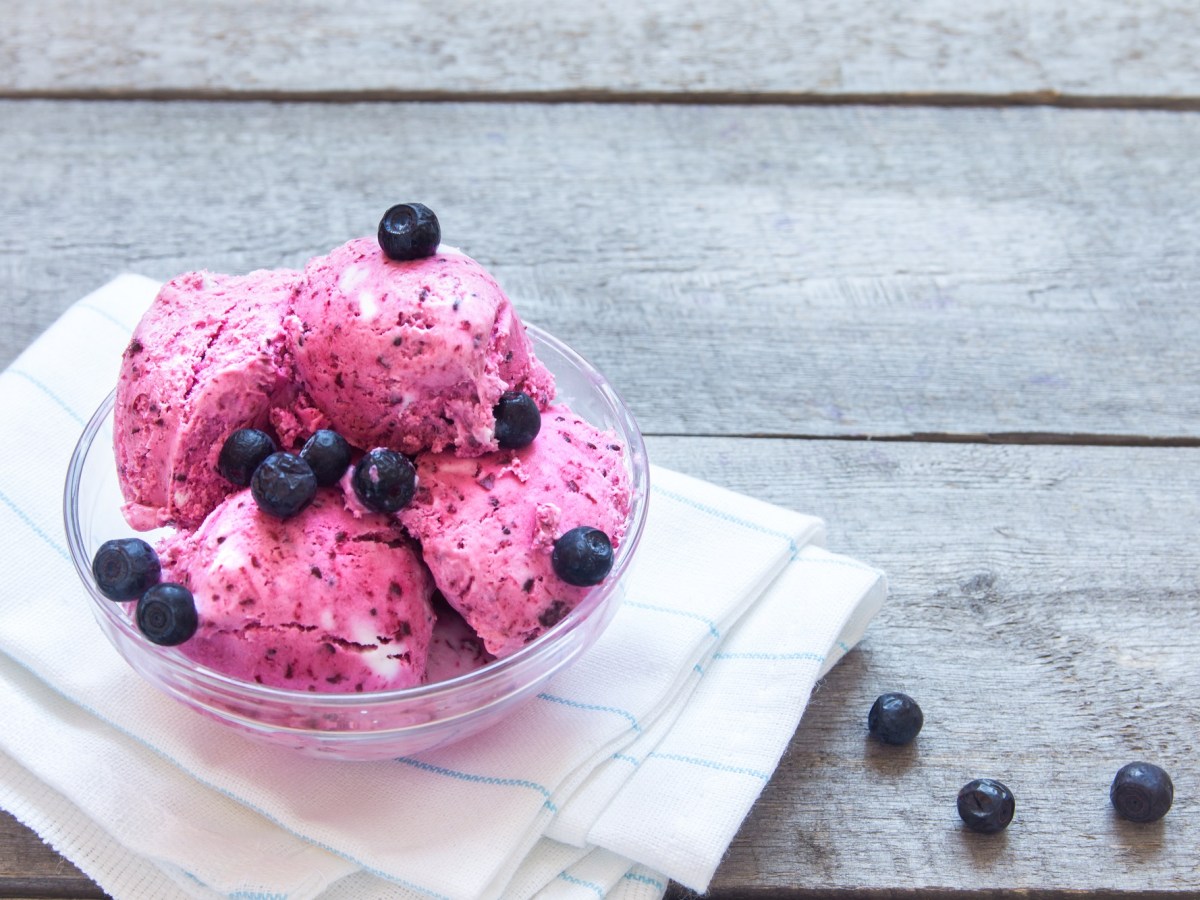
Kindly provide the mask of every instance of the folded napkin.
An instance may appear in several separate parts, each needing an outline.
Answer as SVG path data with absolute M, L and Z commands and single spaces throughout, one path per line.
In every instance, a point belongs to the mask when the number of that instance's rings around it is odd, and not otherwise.
M 743 819 L 770 777 L 795 730 L 815 681 L 857 641 L 887 592 L 881 572 L 823 549 L 821 522 L 661 468 L 653 468 L 649 518 L 624 604 L 595 646 L 502 724 L 453 746 L 388 762 L 352 763 L 316 759 L 250 741 L 161 694 L 138 677 L 113 650 L 92 619 L 62 536 L 61 491 L 69 455 L 87 418 L 115 383 L 121 351 L 158 285 L 138 276 L 123 276 L 73 306 L 0 377 L 0 411 L 10 446 L 0 481 L 0 584 L 0 689 L 7 720 L 0 732 L 0 803 L 116 897 L 358 898 L 661 897 L 670 878 L 703 892 Z

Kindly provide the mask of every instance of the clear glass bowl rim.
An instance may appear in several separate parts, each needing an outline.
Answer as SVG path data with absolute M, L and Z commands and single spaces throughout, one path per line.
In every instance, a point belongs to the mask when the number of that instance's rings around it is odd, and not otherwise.
M 105 616 L 113 626 L 154 652 L 162 663 L 196 685 L 271 706 L 300 705 L 314 712 L 342 712 L 366 706 L 423 704 L 496 685 L 510 685 L 528 670 L 529 680 L 537 680 L 541 674 L 539 663 L 542 652 L 588 619 L 617 590 L 638 546 L 647 518 L 649 494 L 649 469 L 645 443 L 631 411 L 605 377 L 577 352 L 551 334 L 528 323 L 524 327 L 536 347 L 543 344 L 563 357 L 592 383 L 619 428 L 631 469 L 632 500 L 628 528 L 614 555 L 613 568 L 603 584 L 592 591 L 555 626 L 515 653 L 468 673 L 430 684 L 394 690 L 356 693 L 321 693 L 272 687 L 236 679 L 195 662 L 173 648 L 149 645 L 123 610 L 123 604 L 107 598 L 96 588 L 78 514 L 78 498 L 86 458 L 96 437 L 114 407 L 115 389 L 105 398 L 86 425 L 71 457 L 64 489 L 63 516 L 69 550 L 75 569 L 101 615 Z

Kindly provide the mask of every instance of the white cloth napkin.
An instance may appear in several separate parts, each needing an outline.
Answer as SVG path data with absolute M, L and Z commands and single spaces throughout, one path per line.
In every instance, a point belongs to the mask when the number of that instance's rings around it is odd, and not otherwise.
M 887 592 L 882 572 L 819 548 L 822 522 L 654 467 L 649 518 L 626 601 L 596 646 L 502 724 L 452 747 L 393 761 L 354 764 L 315 759 L 252 742 L 187 709 L 146 684 L 121 660 L 95 625 L 67 553 L 60 510 L 67 460 L 84 423 L 115 382 L 121 351 L 158 286 L 145 278 L 124 275 L 74 305 L 0 377 L 0 416 L 8 434 L 0 484 L 0 689 L 7 721 L 0 731 L 0 802 L 117 898 L 221 897 L 289 898 L 661 897 L 670 878 L 702 892 L 745 816 L 774 770 L 798 723 L 815 680 L 856 643 Z

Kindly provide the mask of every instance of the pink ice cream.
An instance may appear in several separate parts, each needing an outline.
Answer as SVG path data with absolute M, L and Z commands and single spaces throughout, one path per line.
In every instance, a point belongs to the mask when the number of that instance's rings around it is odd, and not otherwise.
M 405 453 L 453 450 L 458 456 L 477 456 L 496 449 L 493 408 L 505 390 L 524 390 L 543 408 L 554 394 L 552 375 L 532 356 L 530 343 L 510 302 L 494 279 L 477 262 L 445 245 L 432 257 L 402 262 L 387 259 L 374 239 L 356 239 L 307 264 L 302 287 L 295 296 L 287 326 L 294 342 L 297 373 L 316 404 L 348 441 L 364 450 L 383 445 Z
M 295 690 L 351 693 L 401 688 L 456 677 L 520 649 L 562 619 L 592 588 L 570 586 L 555 574 L 550 560 L 556 538 L 579 525 L 600 528 L 617 547 L 624 538 L 632 492 L 622 446 L 554 400 L 554 378 L 537 358 L 509 299 L 479 263 L 444 245 L 431 257 L 399 262 L 386 258 L 375 239 L 358 239 L 310 261 L 304 272 L 258 270 L 244 277 L 190 272 L 165 285 L 125 350 L 115 402 L 114 443 L 126 518 L 138 531 L 171 525 L 177 532 L 158 544 L 164 577 L 192 590 L 200 623 L 196 634 L 178 648 L 192 660 L 235 678 Z M 382 445 L 417 458 L 417 493 L 410 506 L 391 516 L 369 511 L 355 498 L 348 470 L 340 488 L 320 488 L 313 503 L 285 521 L 262 512 L 250 492 L 227 481 L 215 468 L 222 446 L 233 430 L 264 428 L 293 453 L 317 428 L 335 428 L 355 449 L 355 455 Z M 500 450 L 495 440 L 494 406 L 506 390 L 524 390 L 543 411 L 541 432 L 521 450 Z M 434 604 L 435 585 L 446 598 Z
M 616 547 L 623 537 L 631 500 L 631 488 L 620 445 L 560 404 L 543 412 L 541 432 L 530 446 L 517 451 L 500 451 L 477 458 L 462 458 L 446 453 L 425 453 L 417 458 L 418 488 L 412 504 L 399 513 L 400 521 L 418 541 L 439 590 L 481 638 L 487 651 L 501 658 L 531 642 L 574 608 L 590 589 L 568 585 L 554 573 L 551 561 L 554 541 L 568 530 L 584 525 L 602 529 Z
M 321 489 L 312 505 L 292 519 L 280 520 L 261 512 L 247 489 L 228 497 L 195 532 L 182 532 L 166 541 L 160 550 L 165 579 L 180 582 L 193 591 L 200 622 L 199 631 L 179 649 L 194 661 L 239 679 L 288 689 L 327 692 L 363 692 L 408 687 L 423 683 L 433 628 L 432 580 L 411 542 L 392 518 L 379 514 L 351 515 L 338 489 Z
M 273 406 L 291 406 L 288 395 L 295 392 L 283 318 L 302 277 L 296 272 L 263 270 L 239 277 L 201 272 L 185 274 L 167 283 L 135 330 L 124 355 L 117 388 L 114 415 L 114 446 L 126 518 L 135 529 L 146 530 L 166 525 L 195 528 L 234 486 L 216 474 L 216 459 L 227 436 L 240 427 L 266 427 Z
M 458 613 L 435 594 L 434 606 L 436 619 L 427 661 L 427 682 L 433 684 L 461 676 L 478 669 L 495 660 L 486 652 L 480 639 Z

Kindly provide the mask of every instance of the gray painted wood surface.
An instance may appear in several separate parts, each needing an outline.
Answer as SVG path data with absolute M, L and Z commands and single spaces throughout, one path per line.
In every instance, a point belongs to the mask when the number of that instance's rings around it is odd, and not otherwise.
M 6 812 L 0 810 L 0 897 L 13 898 L 82 898 L 105 897 L 103 893 L 72 864 L 58 856 L 31 831 L 25 828 Z
M 1189 0 L 1088 0 L 1041 0 L 1037 2 L 924 0 L 900 4 L 886 0 L 815 3 L 766 0 L 740 4 L 714 0 L 603 0 L 587 3 L 452 3 L 358 0 L 337 3 L 126 0 L 122 3 L 84 4 L 51 0 L 35 4 L 7 3 L 0 39 L 0 93 L 274 94 L 435 96 L 448 94 L 520 94 L 562 96 L 762 94 L 817 98 L 894 95 L 1110 98 L 1144 97 L 1194 101 L 1200 94 L 1200 69 L 1194 43 L 1200 14 Z
M 1199 216 L 1200 116 L 1182 113 L 1044 110 L 440 104 L 91 103 L 0 101 L 0 170 L 23 173 L 0 184 L 0 215 L 4 220 L 0 290 L 9 324 L 0 340 L 4 363 L 74 300 L 123 269 L 163 278 L 197 267 L 227 272 L 294 264 L 374 228 L 380 211 L 398 197 L 421 197 L 440 211 L 446 237 L 491 267 L 527 317 L 572 342 L 609 374 L 651 434 L 872 436 L 1027 432 L 1200 439 Z
M 1200 896 L 1196 747 L 1200 637 L 1200 352 L 1200 189 L 1200 102 L 1199 11 L 1184 0 L 954 3 L 721 4 L 711 0 L 608 0 L 582 5 L 380 3 L 50 3 L 6 7 L 1 35 L 0 151 L 0 367 L 73 301 L 122 270 L 165 278 L 184 270 L 293 265 L 373 226 L 382 207 L 398 198 L 421 198 L 440 211 L 448 237 L 493 270 L 528 318 L 569 340 L 608 373 L 641 419 L 655 461 L 827 519 L 830 546 L 885 568 L 893 594 L 862 643 L 819 686 L 797 736 L 715 877 L 714 897 L 1173 898 Z M 0 897 L 96 897 L 99 889 L 10 818 L 0 813 Z M 1106 801 L 1112 773 L 1133 757 L 1161 762 L 1176 778 L 1176 806 L 1163 823 L 1143 829 L 1116 820 Z M 980 774 L 1002 778 L 1017 793 L 1017 820 L 996 840 L 962 833 L 952 803 L 959 786 Z M 916 745 L 889 752 L 865 739 L 865 714 L 876 694 L 894 688 L 914 694 L 927 712 Z M 1028 108 L 1027 103 L 1107 107 L 1087 110 Z M 424 97 L 478 102 L 388 103 Z
M 829 889 L 907 890 L 919 898 L 929 889 L 1075 891 L 1178 890 L 1198 894 L 1195 743 L 1200 711 L 1195 699 L 1196 658 L 1200 650 L 1200 552 L 1191 534 L 1200 515 L 1200 449 L 1048 447 L 664 438 L 649 441 L 656 461 L 828 519 L 830 546 L 880 565 L 889 573 L 891 597 L 862 642 L 819 687 L 786 758 L 733 846 L 713 886 L 717 893 L 755 887 L 811 893 Z M 1118 767 L 1140 757 L 1157 761 L 1175 775 L 1177 805 L 1157 827 L 1137 828 L 1114 817 L 1106 795 Z M 1017 817 L 998 842 L 963 833 L 953 805 L 959 787 L 983 775 L 1002 779 L 1017 795 Z M 926 726 L 910 748 L 888 748 L 866 740 L 865 716 L 876 695 L 902 689 L 923 704 Z

